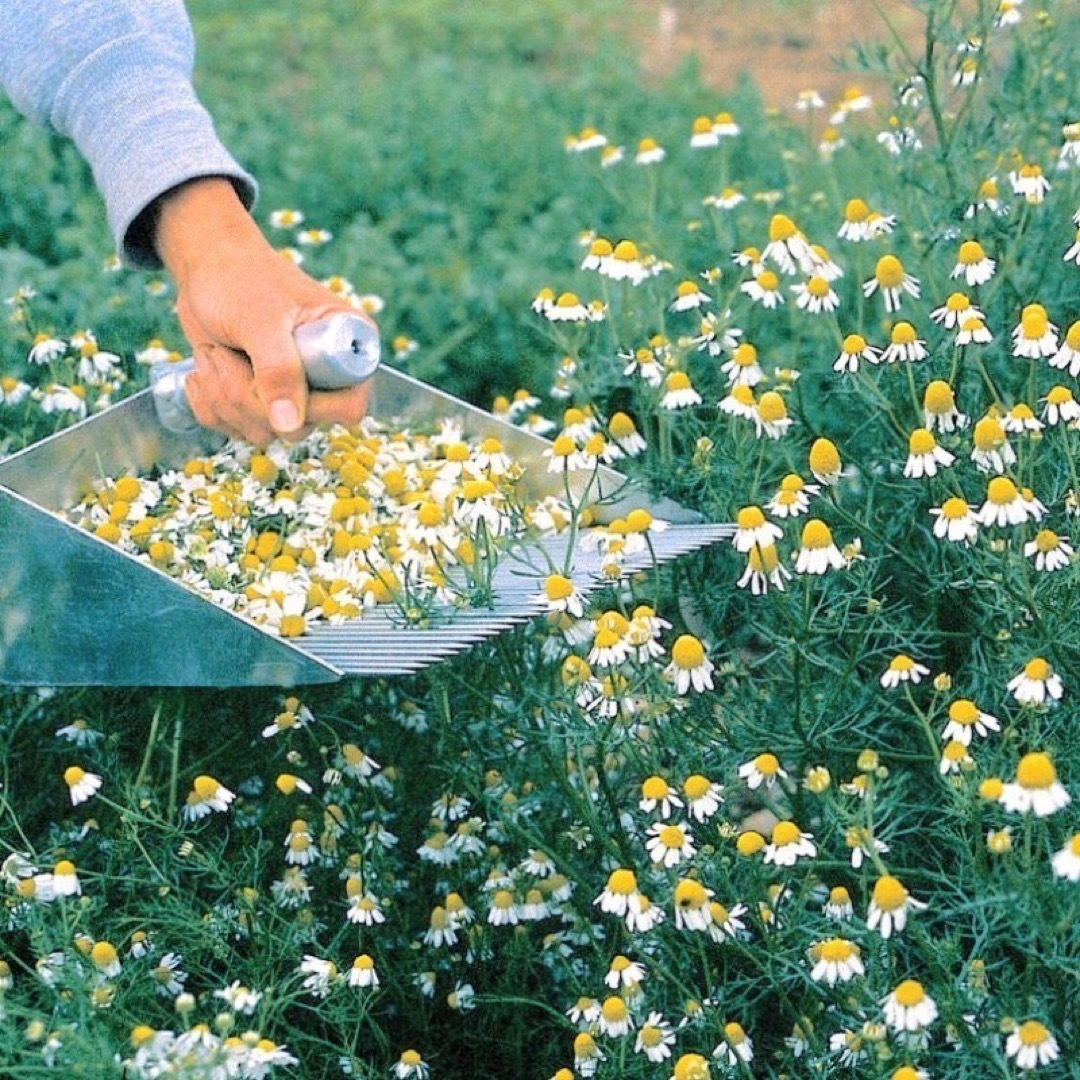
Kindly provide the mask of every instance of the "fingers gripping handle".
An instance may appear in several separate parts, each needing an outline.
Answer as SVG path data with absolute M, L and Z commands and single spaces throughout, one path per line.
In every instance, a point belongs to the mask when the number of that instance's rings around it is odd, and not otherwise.
M 294 332 L 293 339 L 304 366 L 310 388 L 317 390 L 338 390 L 358 385 L 372 376 L 380 363 L 380 340 L 377 328 L 365 318 L 349 313 L 338 313 L 317 321 L 301 325 Z M 149 374 L 155 408 L 161 425 L 172 432 L 185 433 L 198 430 L 200 426 L 190 406 L 186 392 L 186 378 L 194 368 L 193 360 L 155 364 Z

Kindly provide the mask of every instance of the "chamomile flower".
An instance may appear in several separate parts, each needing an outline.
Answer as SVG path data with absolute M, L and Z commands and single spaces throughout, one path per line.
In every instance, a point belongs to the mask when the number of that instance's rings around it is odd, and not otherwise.
M 613 995 L 604 999 L 600 1008 L 600 1013 L 597 1019 L 597 1025 L 601 1033 L 611 1037 L 619 1037 L 627 1034 L 631 1031 L 633 1026 L 631 1013 L 624 999 Z
M 743 419 L 752 420 L 758 425 L 758 403 L 755 397 L 752 387 L 742 384 L 736 384 L 731 387 L 729 394 L 719 401 L 718 406 L 722 413 Z
M 751 791 L 763 786 L 768 790 L 780 781 L 788 779 L 788 775 L 775 755 L 769 752 L 764 752 L 747 762 L 740 765 L 738 769 L 738 776 L 744 780 Z
M 969 287 L 985 284 L 992 278 L 996 268 L 996 261 L 987 256 L 981 244 L 974 240 L 966 240 L 960 246 L 955 265 L 950 276 L 954 278 L 963 277 Z
M 719 146 L 720 138 L 714 127 L 712 119 L 707 116 L 699 116 L 694 119 L 691 129 L 690 146 L 695 149 L 710 148 Z
M 571 578 L 555 573 L 548 576 L 545 581 L 543 591 L 533 599 L 544 604 L 548 611 L 565 612 L 577 618 L 582 618 L 584 614 L 584 597 Z
M 1056 770 L 1050 756 L 1044 752 L 1031 752 L 1024 755 L 1019 762 L 1015 780 L 1004 784 L 1000 798 L 1002 806 L 1010 812 L 1023 813 L 1033 813 L 1037 817 L 1049 816 L 1068 805 L 1072 798 L 1058 779 Z
M 699 822 L 707 821 L 717 812 L 724 799 L 722 786 L 702 774 L 692 774 L 683 781 L 682 789 L 687 811 L 691 818 Z
M 902 294 L 906 294 L 916 299 L 921 295 L 921 288 L 916 278 L 906 272 L 900 260 L 895 255 L 885 255 L 880 258 L 876 264 L 874 276 L 862 284 L 864 296 L 869 297 L 880 291 L 884 303 L 886 312 L 892 314 L 900 310 L 902 300 Z
M 427 1080 L 430 1071 L 427 1063 L 423 1061 L 421 1054 L 413 1049 L 408 1049 L 402 1053 L 392 1069 L 394 1080 Z
M 65 783 L 67 784 L 72 805 L 76 806 L 90 799 L 101 787 L 103 782 L 102 777 L 96 774 L 84 771 L 81 767 L 73 765 L 65 769 L 63 776 Z
M 1080 319 L 1072 323 L 1067 330 L 1059 348 L 1049 359 L 1050 366 L 1060 369 L 1068 368 L 1070 375 L 1075 378 L 1080 374 Z
M 974 305 L 966 294 L 958 292 L 953 292 L 947 298 L 945 304 L 931 311 L 931 320 L 949 330 L 960 328 L 961 324 L 972 317 L 983 321 L 985 317 L 981 309 Z
M 763 547 L 754 547 L 748 552 L 747 564 L 737 583 L 738 588 L 750 588 L 752 596 L 764 595 L 770 585 L 780 591 L 784 591 L 786 581 L 791 579 L 791 573 L 781 561 L 775 544 Z
M 827 278 L 819 275 L 812 275 L 803 283 L 798 283 L 792 286 L 791 290 L 796 299 L 796 305 L 798 309 L 807 311 L 811 314 L 831 313 L 836 311 L 839 306 L 839 297 Z
M 1059 535 L 1051 529 L 1041 529 L 1032 540 L 1024 545 L 1024 557 L 1034 558 L 1036 569 L 1041 572 L 1054 572 L 1068 567 L 1071 563 L 1074 552 L 1069 539 Z
M 784 274 L 793 275 L 801 268 L 807 273 L 812 273 L 816 259 L 810 245 L 805 236 L 788 216 L 777 213 L 770 219 L 769 230 L 769 242 L 762 252 L 762 260 L 767 263 L 772 261 Z
M 924 677 L 930 674 L 929 668 L 916 662 L 909 655 L 901 653 L 893 657 L 889 664 L 887 669 L 880 679 L 880 684 L 887 689 L 893 689 L 904 683 L 917 684 Z
M 904 466 L 903 475 L 908 478 L 920 479 L 924 477 L 932 477 L 937 474 L 939 467 L 949 467 L 955 462 L 955 455 L 938 445 L 932 433 L 927 428 L 918 428 L 909 435 L 909 453 Z
M 938 1017 L 938 1007 L 919 981 L 909 979 L 903 981 L 888 995 L 881 1002 L 886 1023 L 895 1032 L 902 1035 L 919 1035 Z
M 640 897 L 636 876 L 630 868 L 620 868 L 611 872 L 604 889 L 593 902 L 604 912 L 622 917 L 626 915 L 631 905 L 637 905 Z
M 808 453 L 808 462 L 810 470 L 816 479 L 825 486 L 831 486 L 839 480 L 842 474 L 842 462 L 838 451 L 834 443 L 826 438 L 817 438 L 812 444 Z
M 31 393 L 32 388 L 29 383 L 13 376 L 1 376 L 0 381 L 0 405 L 12 407 L 17 405 L 26 400 Z
M 987 415 L 979 420 L 975 425 L 973 433 L 973 449 L 970 456 L 972 461 L 981 472 L 1003 472 L 1010 466 L 1016 463 L 1016 455 L 1008 441 L 1004 427 L 996 415 Z
M 971 744 L 973 732 L 984 739 L 990 731 L 1000 731 L 1000 723 L 997 718 L 980 710 L 971 699 L 960 698 L 951 703 L 948 712 L 949 719 L 942 732 L 942 739 L 947 741 L 952 740 L 958 742 L 966 747 Z
M 68 347 L 67 343 L 46 333 L 37 333 L 27 356 L 27 362 L 32 365 L 48 365 L 64 356 Z
M 880 363 L 882 358 L 881 350 L 869 345 L 862 335 L 853 333 L 846 336 L 843 341 L 840 352 L 833 364 L 833 370 L 842 374 L 852 374 L 857 372 L 861 362 L 876 364 Z
M 757 408 L 754 417 L 758 437 L 764 436 L 777 441 L 785 435 L 794 422 L 789 416 L 782 395 L 775 391 L 766 391 L 757 402 Z M 739 387 L 733 387 L 731 396 L 735 397 Z
M 614 444 L 625 455 L 629 457 L 636 456 L 645 450 L 647 446 L 645 439 L 639 433 L 631 417 L 623 411 L 613 413 L 608 423 L 608 432 Z
M 714 666 L 707 656 L 702 642 L 696 636 L 685 634 L 679 637 L 672 646 L 670 663 L 664 670 L 664 677 L 674 683 L 676 693 L 682 696 L 688 694 L 691 688 L 698 693 L 713 689 L 712 675 Z
M 901 933 L 904 929 L 910 912 L 927 908 L 927 904 L 912 897 L 904 885 L 896 878 L 890 875 L 884 875 L 877 880 L 873 888 L 867 914 L 867 929 L 879 933 L 882 938 L 887 940 L 895 933 Z
M 835 937 L 815 943 L 809 950 L 809 956 L 812 963 L 811 979 L 816 982 L 823 982 L 832 987 L 849 981 L 865 974 L 865 970 L 858 945 L 844 938 Z
M 822 908 L 822 912 L 826 918 L 835 921 L 845 921 L 851 919 L 854 914 L 853 903 L 848 889 L 843 886 L 835 886 L 830 890 L 828 898 Z
M 668 374 L 665 383 L 665 389 L 659 403 L 660 407 L 666 410 L 675 410 L 697 406 L 703 402 L 700 394 L 695 390 L 687 373 L 680 371 L 674 371 Z
M 792 821 L 785 820 L 777 822 L 772 831 L 770 841 L 764 848 L 763 863 L 784 867 L 793 866 L 801 858 L 811 858 L 817 855 L 817 847 L 811 834 L 803 831 Z
M 1035 657 L 1027 662 L 1022 671 L 1009 681 L 1007 688 L 1021 705 L 1039 705 L 1060 700 L 1063 694 L 1062 680 L 1050 664 L 1043 657 Z
M 749 387 L 757 385 L 765 375 L 758 360 L 758 352 L 755 346 L 748 342 L 741 342 L 736 345 L 729 360 L 725 361 L 721 366 L 721 372 L 725 375 L 730 386 L 743 385 Z
M 641 785 L 641 797 L 638 803 L 639 808 L 646 812 L 658 811 L 661 817 L 666 820 L 671 816 L 672 810 L 683 805 L 675 789 L 670 786 L 661 776 L 654 775 L 649 777 Z
M 185 821 L 198 821 L 213 812 L 226 812 L 236 795 L 209 775 L 199 775 L 194 780 L 192 789 L 189 793 L 182 814 Z
M 712 298 L 700 289 L 696 282 L 692 280 L 684 280 L 677 285 L 675 298 L 669 306 L 669 310 L 675 312 L 683 312 L 698 309 L 704 305 L 712 303 Z
M 1045 177 L 1041 168 L 1037 163 L 1026 162 L 1017 169 L 1009 172 L 1008 176 L 1014 195 L 1021 196 L 1030 204 L 1041 204 L 1052 187 L 1049 180 Z
M 1080 267 L 1080 229 L 1078 229 L 1073 242 L 1063 255 L 1063 260 L 1067 262 L 1074 262 Z
M 818 519 L 810 519 L 803 527 L 801 538 L 801 546 L 797 554 L 795 565 L 795 571 L 802 574 L 823 575 L 831 569 L 842 569 L 845 565 L 844 557 L 834 542 L 831 531 L 827 525 Z
M 807 484 L 798 474 L 792 473 L 784 477 L 775 495 L 764 507 L 769 513 L 778 518 L 797 517 L 809 512 L 809 497 L 821 491 L 819 485 Z
M 673 1073 L 666 1080 L 712 1080 L 710 1068 L 708 1062 L 702 1055 L 695 1053 L 682 1054 L 675 1064 Z
M 661 1063 L 670 1057 L 676 1041 L 676 1033 L 671 1024 L 664 1019 L 661 1013 L 653 1011 L 649 1013 L 637 1032 L 634 1049 L 638 1053 L 643 1053 L 651 1063 Z
M 1020 321 L 1012 332 L 1013 356 L 1031 359 L 1050 358 L 1058 351 L 1057 327 L 1050 322 L 1046 310 L 1040 303 L 1030 303 L 1023 308 Z
M 990 480 L 987 486 L 987 497 L 977 515 L 979 522 L 986 526 L 996 525 L 1000 527 L 1020 525 L 1030 520 L 1038 520 L 1045 512 L 1036 501 L 1027 499 L 1017 488 L 1013 481 L 1007 477 L 997 476 Z
M 973 344 L 980 345 L 990 344 L 993 340 L 993 335 L 980 317 L 968 316 L 962 321 L 955 338 L 955 344 L 959 347 L 966 347 Z
M 746 553 L 756 547 L 767 547 L 774 544 L 783 534 L 783 530 L 776 524 L 768 521 L 759 506 L 746 506 L 737 513 L 736 523 L 737 527 L 732 542 L 738 552 Z
M 639 140 L 634 160 L 636 164 L 643 165 L 656 164 L 663 161 L 666 155 L 664 148 L 653 137 L 646 137 Z
M 749 1064 L 753 1059 L 753 1042 L 739 1023 L 731 1022 L 724 1025 L 724 1038 L 713 1051 L 713 1056 L 729 1067 L 736 1067 L 741 1064 Z
M 947 434 L 966 427 L 969 422 L 969 417 L 960 412 L 956 404 L 955 394 L 951 386 L 943 380 L 933 380 L 924 391 L 923 404 L 923 412 L 924 426 L 931 431 L 937 429 Z
M 1001 425 L 1006 432 L 1016 434 L 1038 432 L 1043 430 L 1045 426 L 1034 414 L 1030 406 L 1025 403 L 1021 402 L 1013 406 L 1001 420 Z
M 777 308 L 785 302 L 778 275 L 770 269 L 764 269 L 754 277 L 740 285 L 740 291 L 745 294 L 753 301 L 762 305 L 765 309 L 770 310 Z
M 890 343 L 882 350 L 881 359 L 884 363 L 907 362 L 913 362 L 925 359 L 928 354 L 925 340 L 918 337 L 916 329 L 911 323 L 904 321 L 898 321 L 893 326 L 890 333 Z
M 1080 832 L 1073 834 L 1063 847 L 1052 856 L 1051 865 L 1054 876 L 1073 882 L 1080 882 Z
M 1061 1056 L 1057 1041 L 1046 1026 L 1037 1020 L 1026 1020 L 1009 1034 L 1005 1042 L 1005 1056 L 1012 1059 L 1018 1069 L 1035 1069 L 1042 1065 L 1049 1065 Z

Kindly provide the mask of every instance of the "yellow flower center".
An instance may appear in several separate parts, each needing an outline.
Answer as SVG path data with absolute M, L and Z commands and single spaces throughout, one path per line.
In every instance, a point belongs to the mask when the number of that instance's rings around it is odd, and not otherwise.
M 875 277 L 878 283 L 882 288 L 893 289 L 901 286 L 904 276 L 904 269 L 899 259 L 892 255 L 884 255 L 877 261 L 875 272 Z
M 833 538 L 829 527 L 823 522 L 818 519 L 812 519 L 807 522 L 802 531 L 802 547 L 811 550 L 819 550 L 833 546 Z
M 771 242 L 784 242 L 798 235 L 798 229 L 790 218 L 782 214 L 775 214 L 770 221 L 769 230 L 769 237 Z
M 837 963 L 842 963 L 859 954 L 858 946 L 842 938 L 834 938 L 822 942 L 818 949 L 819 956 L 826 961 Z
M 626 1004 L 621 998 L 614 996 L 610 996 L 602 1002 L 601 1011 L 605 1020 L 610 1023 L 616 1023 L 623 1022 L 627 1019 L 628 1011 Z
M 891 335 L 891 343 L 901 345 L 909 345 L 914 343 L 917 339 L 917 334 L 915 328 L 911 323 L 904 321 L 900 321 L 892 328 Z
M 914 662 L 912 658 L 905 654 L 899 654 L 891 660 L 889 667 L 891 671 L 900 672 L 910 672 L 914 666 Z
M 743 367 L 749 367 L 756 363 L 758 354 L 755 346 L 747 342 L 743 342 L 737 346 L 733 353 L 732 359 L 736 366 Z
M 904 980 L 895 989 L 894 996 L 897 1003 L 903 1007 L 910 1008 L 920 1004 L 926 997 L 925 990 L 917 980 Z
M 872 893 L 873 904 L 881 910 L 888 912 L 894 911 L 904 906 L 908 898 L 908 892 L 901 882 L 894 877 L 886 875 L 878 879 L 874 886 Z
M 1036 534 L 1034 542 L 1038 551 L 1045 554 L 1055 550 L 1058 546 L 1059 542 L 1059 537 L 1052 529 L 1043 529 Z
M 697 910 L 703 906 L 707 900 L 707 893 L 705 889 L 698 881 L 691 879 L 681 879 L 675 888 L 674 899 L 676 906 L 681 909 Z
M 765 523 L 765 516 L 761 509 L 757 506 L 748 506 L 740 510 L 737 517 L 737 524 L 739 529 L 754 529 Z
M 765 270 L 756 276 L 756 282 L 763 290 L 770 291 L 776 291 L 779 287 L 779 278 L 772 270 Z
M 807 283 L 807 290 L 809 294 L 817 298 L 823 298 L 828 296 L 831 287 L 828 280 L 819 276 L 812 276 Z
M 651 776 L 644 781 L 642 785 L 642 794 L 644 798 L 649 799 L 661 800 L 667 797 L 670 791 L 668 783 L 662 778 L 658 776 Z
M 712 785 L 708 778 L 700 774 L 693 774 L 684 781 L 683 787 L 683 791 L 689 800 L 695 801 L 704 797 L 710 792 Z
M 969 514 L 970 510 L 969 504 L 961 498 L 957 497 L 950 497 L 943 505 L 941 509 L 942 515 L 946 520 L 959 520 L 964 518 Z
M 632 419 L 625 412 L 617 412 L 613 414 L 609 423 L 609 430 L 612 436 L 617 439 L 622 439 L 627 438 L 636 432 L 636 428 Z
M 667 377 L 666 384 L 668 391 L 681 391 L 690 389 L 692 385 L 688 375 L 684 372 L 678 371 L 670 373 Z
M 621 868 L 612 872 L 609 876 L 607 887 L 608 891 L 620 895 L 629 895 L 637 890 L 637 881 L 632 870 Z
M 1049 1038 L 1049 1030 L 1041 1023 L 1034 1020 L 1028 1020 L 1021 1025 L 1017 1032 L 1020 1042 L 1026 1046 L 1039 1046 Z
M 724 1029 L 725 1037 L 729 1044 L 734 1045 L 739 1045 L 745 1042 L 747 1038 L 746 1034 L 741 1025 L 735 1022 L 730 1022 L 725 1025 Z
M 764 838 L 760 833 L 750 830 L 740 834 L 737 840 L 736 844 L 738 852 L 745 856 L 751 856 L 762 850 L 765 844 Z
M 758 412 L 763 421 L 769 423 L 777 422 L 787 418 L 787 410 L 782 396 L 774 391 L 768 391 L 762 395 L 758 405 Z
M 613 255 L 617 260 L 628 262 L 639 260 L 639 251 L 635 243 L 629 240 L 623 240 L 616 244 L 613 250 Z
M 987 486 L 987 500 L 998 506 L 1008 505 L 1019 498 L 1019 492 L 1012 480 L 1006 477 L 994 477 Z
M 986 257 L 985 253 L 980 243 L 968 240 L 961 244 L 958 254 L 958 260 L 959 264 L 966 266 L 977 264 L 983 261 Z
M 819 438 L 812 444 L 808 459 L 811 470 L 816 474 L 823 474 L 828 475 L 838 473 L 841 468 L 841 460 L 837 448 L 829 439 Z
M 709 1065 L 706 1059 L 700 1055 L 695 1053 L 681 1055 L 675 1065 L 673 1074 L 674 1080 L 710 1080 L 711 1076 Z
M 762 573 L 771 573 L 776 570 L 779 563 L 779 556 L 775 545 L 768 545 L 764 547 L 757 545 L 749 552 L 748 563 L 755 572 Z
M 1075 351 L 1080 351 L 1080 319 L 1071 324 L 1066 333 L 1065 338 L 1065 342 L 1068 347 Z M 1078 240 L 1080 240 L 1080 232 L 1078 232 Z
M 1025 666 L 1024 673 L 1027 678 L 1043 682 L 1047 681 L 1053 673 L 1050 664 L 1044 659 L 1039 656 L 1030 660 Z
M 1056 781 L 1057 777 L 1056 770 L 1049 756 L 1042 752 L 1027 753 L 1020 761 L 1017 770 L 1017 783 L 1023 788 L 1030 790 L 1041 790 L 1050 788 Z
M 779 821 L 774 827 L 772 831 L 772 843 L 778 846 L 783 846 L 797 842 L 800 838 L 801 834 L 799 827 L 793 821 Z
M 701 666 L 705 659 L 705 653 L 701 641 L 692 635 L 682 635 L 677 639 L 672 648 L 672 659 L 676 667 L 685 670 L 692 670 Z
M 912 432 L 909 438 L 909 454 L 920 456 L 930 454 L 936 449 L 936 440 L 930 431 L 924 428 L 919 428 Z
M 850 904 L 851 900 L 849 892 L 844 886 L 835 886 L 830 892 L 829 899 L 829 903 L 836 906 L 846 906 Z
M 213 798 L 217 793 L 220 786 L 218 782 L 212 777 L 205 775 L 201 775 L 196 777 L 193 783 L 193 788 L 198 797 L 202 800 L 207 800 Z
M 870 208 L 866 202 L 860 198 L 853 198 L 847 202 L 844 212 L 844 216 L 846 221 L 854 224 L 866 221 L 870 214 Z
M 949 709 L 949 719 L 963 726 L 971 726 L 978 720 L 979 711 L 973 702 L 967 699 L 959 699 L 952 703 Z
M 589 251 L 592 256 L 599 257 L 605 257 L 610 256 L 613 252 L 613 247 L 609 240 L 602 238 L 598 238 L 592 241 Z
M 927 411 L 935 415 L 942 415 L 951 412 L 955 406 L 955 395 L 950 385 L 942 380 L 934 380 L 928 385 L 924 394 L 924 406 Z
M 1049 322 L 1046 310 L 1039 305 L 1030 305 L 1024 309 L 1021 321 L 1021 335 L 1025 338 L 1032 340 L 1039 340 L 1048 333 Z
M 959 314 L 969 309 L 971 305 L 969 299 L 965 294 L 958 292 L 954 292 L 948 296 L 945 306 L 947 310 L 955 314 Z
M 1048 403 L 1060 406 L 1074 400 L 1073 392 L 1067 387 L 1056 384 L 1048 393 L 1046 399 Z M 1080 326 L 1080 322 L 1076 325 Z

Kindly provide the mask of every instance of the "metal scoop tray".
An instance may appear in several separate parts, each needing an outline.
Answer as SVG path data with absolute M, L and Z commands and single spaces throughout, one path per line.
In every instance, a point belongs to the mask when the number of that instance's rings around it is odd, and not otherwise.
M 491 607 L 438 611 L 425 627 L 408 625 L 390 605 L 370 610 L 360 618 L 339 626 L 319 624 L 303 637 L 285 640 L 189 589 L 164 573 L 71 524 L 60 515 L 104 477 L 146 473 L 155 466 L 176 466 L 207 449 L 197 436 L 173 434 L 160 427 L 149 391 L 143 391 L 100 414 L 0 461 L 0 684 L 43 686 L 291 686 L 335 681 L 345 676 L 410 674 L 544 612 L 536 596 L 543 580 L 512 558 L 503 558 L 494 572 Z M 383 367 L 373 377 L 370 412 L 417 426 L 450 417 L 461 421 L 464 438 L 497 437 L 512 458 L 527 467 L 522 483 L 529 499 L 563 493 L 563 476 L 547 473 L 541 453 L 550 443 L 401 373 Z M 669 499 L 653 499 L 612 468 L 601 467 L 594 488 L 596 521 L 607 522 L 640 505 L 672 526 L 651 538 L 652 549 L 627 562 L 627 570 L 643 569 L 732 536 L 734 526 L 703 523 L 700 516 Z M 600 587 L 599 559 L 579 535 L 572 561 L 575 585 L 585 594 Z M 568 537 L 558 534 L 542 541 L 557 564 L 563 563 Z

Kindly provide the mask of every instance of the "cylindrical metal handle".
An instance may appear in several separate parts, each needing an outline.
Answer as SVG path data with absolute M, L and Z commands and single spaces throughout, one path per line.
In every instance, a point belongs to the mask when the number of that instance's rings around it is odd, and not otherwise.
M 380 363 L 380 340 L 378 330 L 372 323 L 358 315 L 342 312 L 317 321 L 301 325 L 294 332 L 293 339 L 304 366 L 309 386 L 317 390 L 338 390 L 358 385 L 372 376 Z M 198 430 L 200 426 L 190 406 L 186 393 L 186 377 L 194 368 L 193 360 L 154 364 L 150 372 L 150 382 L 157 415 L 163 427 L 178 434 Z

